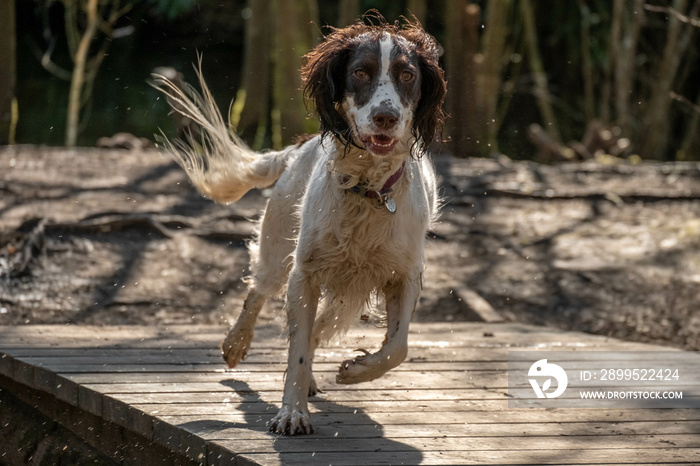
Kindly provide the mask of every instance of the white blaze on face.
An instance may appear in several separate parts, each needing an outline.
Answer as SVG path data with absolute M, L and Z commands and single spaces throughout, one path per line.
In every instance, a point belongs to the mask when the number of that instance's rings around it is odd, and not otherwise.
M 360 138 L 369 137 L 375 134 L 384 134 L 398 140 L 405 139 L 410 136 L 410 131 L 407 131 L 412 115 L 411 109 L 404 107 L 391 76 L 391 57 L 395 42 L 389 34 L 384 33 L 379 40 L 379 47 L 380 71 L 372 84 L 376 86 L 373 95 L 365 105 L 359 108 L 355 106 L 354 98 L 350 97 L 346 100 L 347 111 L 354 122 Z M 374 123 L 373 117 L 380 108 L 398 114 L 398 123 L 388 131 L 378 129 Z
M 391 52 L 394 45 L 393 41 L 389 35 L 385 33 L 380 40 L 380 53 L 381 61 L 380 84 L 391 84 L 390 72 L 391 56 Z

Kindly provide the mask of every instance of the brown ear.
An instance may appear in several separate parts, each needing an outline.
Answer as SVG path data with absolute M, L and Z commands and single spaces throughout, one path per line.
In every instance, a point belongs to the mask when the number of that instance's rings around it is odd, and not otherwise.
M 423 30 L 420 24 L 413 24 L 401 31 L 401 35 L 411 42 L 415 44 L 421 75 L 421 95 L 414 116 L 412 132 L 417 141 L 420 152 L 424 153 L 430 143 L 434 141 L 436 135 L 441 133 L 445 115 L 442 108 L 446 93 L 446 83 L 443 71 L 440 67 L 438 60 L 438 48 L 434 39 Z
M 302 69 L 302 79 L 304 83 L 304 94 L 306 98 L 313 102 L 321 123 L 321 129 L 322 135 L 332 134 L 345 143 L 351 140 L 350 129 L 344 118 L 337 110 L 336 105 L 342 101 L 345 91 L 345 74 L 352 44 L 348 39 L 346 30 L 334 30 L 323 42 L 305 56 L 306 62 Z
M 419 142 L 419 146 L 422 152 L 426 150 L 428 145 L 433 142 L 437 134 L 441 133 L 443 124 L 445 117 L 442 107 L 446 93 L 446 84 L 443 71 L 436 62 L 431 60 L 421 64 L 421 96 L 414 116 L 413 129 L 413 134 Z

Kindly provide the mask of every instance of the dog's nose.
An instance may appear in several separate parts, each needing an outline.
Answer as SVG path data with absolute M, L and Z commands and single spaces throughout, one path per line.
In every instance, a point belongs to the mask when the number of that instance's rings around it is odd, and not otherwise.
M 397 125 L 398 120 L 398 116 L 394 113 L 386 111 L 381 111 L 383 112 L 378 113 L 372 117 L 373 121 L 378 129 L 386 130 L 390 129 Z

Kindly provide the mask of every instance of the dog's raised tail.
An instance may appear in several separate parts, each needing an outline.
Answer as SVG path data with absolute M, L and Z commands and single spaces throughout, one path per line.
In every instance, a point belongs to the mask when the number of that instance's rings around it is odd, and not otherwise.
M 287 151 L 259 153 L 252 151 L 235 133 L 232 127 L 225 122 L 202 75 L 200 57 L 199 66 L 196 70 L 202 94 L 185 82 L 175 82 L 161 74 L 153 74 L 153 86 L 165 94 L 172 109 L 192 121 L 178 139 L 170 140 L 164 136 L 160 138 L 166 149 L 186 172 L 194 186 L 205 196 L 217 202 L 228 203 L 238 200 L 248 191 L 255 187 L 262 188 L 270 185 L 276 181 L 285 169 Z

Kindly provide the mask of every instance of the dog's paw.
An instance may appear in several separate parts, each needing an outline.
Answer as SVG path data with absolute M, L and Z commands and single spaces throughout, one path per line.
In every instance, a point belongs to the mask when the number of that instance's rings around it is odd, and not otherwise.
M 310 434 L 314 432 L 313 428 L 312 428 L 309 415 L 301 411 L 293 409 L 286 405 L 284 405 L 273 419 L 269 430 L 274 433 L 286 435 Z
M 234 328 L 234 329 L 230 331 L 221 345 L 224 359 L 229 367 L 232 368 L 236 367 L 247 355 L 252 339 L 252 332 L 250 332 Z
M 384 374 L 386 370 L 382 368 L 381 359 L 375 354 L 370 353 L 365 350 L 359 349 L 365 354 L 352 359 L 343 361 L 340 366 L 338 374 L 336 376 L 336 382 L 343 384 L 354 384 L 373 380 Z

